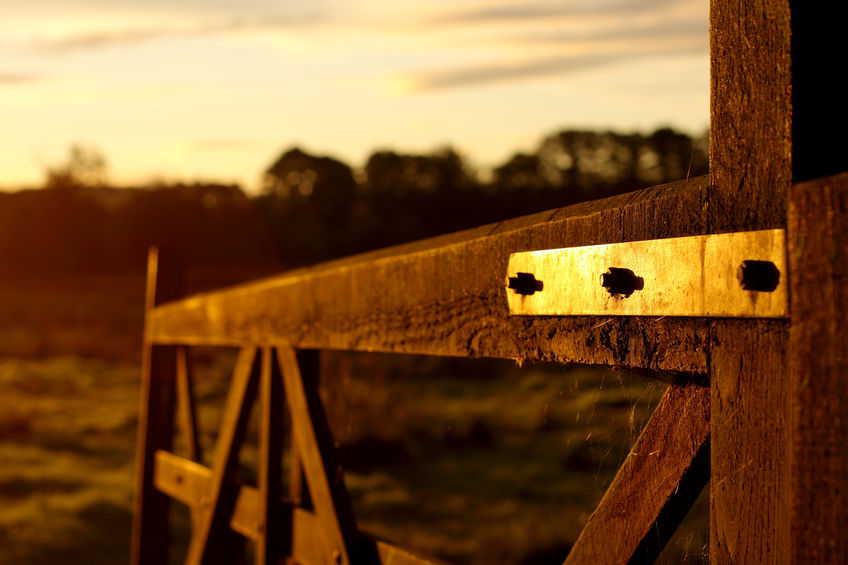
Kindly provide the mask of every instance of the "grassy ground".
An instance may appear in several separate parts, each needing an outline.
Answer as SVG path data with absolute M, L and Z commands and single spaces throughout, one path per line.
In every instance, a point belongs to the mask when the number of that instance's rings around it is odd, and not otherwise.
M 662 387 L 628 374 L 546 366 L 518 368 L 508 363 L 335 354 L 326 356 L 323 393 L 347 471 L 346 478 L 361 528 L 406 546 L 461 564 L 516 563 L 560 563 L 662 393 Z M 119 563 L 128 561 L 139 368 L 134 363 L 65 357 L 39 360 L 0 359 L 0 563 Z M 230 352 L 215 356 L 203 354 L 195 361 L 203 445 L 209 456 L 234 355 Z M 704 562 L 706 509 L 702 500 L 662 558 L 665 563 Z M 249 479 L 256 449 L 249 444 L 242 453 L 243 476 Z M 176 534 L 185 541 L 185 513 L 181 513 Z
M 114 563 L 126 561 L 133 480 L 135 417 L 137 401 L 137 370 L 135 366 L 67 358 L 41 361 L 0 360 L 0 462 L 0 547 L 0 563 Z

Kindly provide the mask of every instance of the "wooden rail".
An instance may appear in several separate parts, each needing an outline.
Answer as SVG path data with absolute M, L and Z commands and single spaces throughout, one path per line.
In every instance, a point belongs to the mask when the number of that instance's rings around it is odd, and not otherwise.
M 844 151 L 816 150 L 828 125 L 848 123 L 843 102 L 829 91 L 815 96 L 813 63 L 839 49 L 836 33 L 819 33 L 820 24 L 839 20 L 825 8 L 775 0 L 711 0 L 711 175 L 340 260 L 216 292 L 181 299 L 178 280 L 152 254 L 149 267 L 138 450 L 138 479 L 132 550 L 132 565 L 167 563 L 169 496 L 191 507 L 193 530 L 187 563 L 226 561 L 220 542 L 234 531 L 256 543 L 256 564 L 288 559 L 290 563 L 433 563 L 359 532 L 343 484 L 335 474 L 334 449 L 317 390 L 317 349 L 332 349 L 558 361 L 633 368 L 670 381 L 669 388 L 568 557 L 567 563 L 652 562 L 706 481 L 711 481 L 710 563 L 847 563 L 848 555 L 848 331 L 848 166 Z M 771 228 L 785 228 L 789 276 L 789 318 L 772 320 L 651 317 L 509 316 L 503 283 L 510 252 Z M 200 466 L 191 377 L 184 348 L 196 345 L 234 345 L 241 348 L 211 468 Z M 236 484 L 233 470 L 251 405 L 259 397 L 261 408 L 259 479 L 255 486 Z M 293 462 L 289 493 L 278 492 L 284 414 L 290 413 Z M 176 412 L 188 447 L 184 458 L 171 453 Z
M 351 350 L 539 360 L 614 365 L 678 373 L 707 373 L 708 323 L 707 319 L 579 317 L 509 317 L 503 282 L 511 252 L 699 234 L 706 232 L 703 209 L 709 183 L 706 176 L 597 201 L 585 203 L 329 263 L 229 289 L 188 298 L 156 308 L 151 315 L 151 340 L 158 344 L 199 344 L 242 345 L 254 343 L 287 344 L 298 348 Z

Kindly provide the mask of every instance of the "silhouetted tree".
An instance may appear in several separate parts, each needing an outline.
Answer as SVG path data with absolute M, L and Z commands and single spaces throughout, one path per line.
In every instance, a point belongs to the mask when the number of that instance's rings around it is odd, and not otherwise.
M 540 157 L 536 154 L 516 153 L 505 163 L 497 167 L 493 171 L 492 185 L 500 190 L 530 189 L 535 190 L 550 187 L 550 180 L 542 172 L 542 163 Z
M 396 195 L 416 192 L 421 193 L 449 192 L 472 187 L 476 184 L 462 158 L 454 149 L 448 147 L 436 151 L 430 154 L 418 155 L 401 154 L 391 151 L 376 151 L 368 159 L 365 166 L 366 180 L 364 188 L 370 192 Z
M 294 203 L 306 202 L 323 222 L 333 224 L 346 223 L 357 185 L 350 167 L 338 160 L 328 157 L 311 155 L 297 148 L 292 148 L 281 155 L 266 171 L 263 192 Z
M 105 186 L 107 178 L 107 163 L 105 157 L 95 148 L 74 143 L 69 149 L 68 159 L 62 164 L 47 168 L 45 188 L 61 188 L 82 187 Z

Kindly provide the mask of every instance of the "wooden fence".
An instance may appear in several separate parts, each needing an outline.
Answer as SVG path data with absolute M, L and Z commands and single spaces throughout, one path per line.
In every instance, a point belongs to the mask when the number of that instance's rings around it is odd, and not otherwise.
M 814 63 L 828 57 L 841 62 L 836 8 L 805 7 L 799 2 L 768 0 L 712 0 L 710 17 L 711 87 L 710 175 L 340 260 L 217 292 L 181 299 L 178 285 L 152 253 L 149 266 L 132 564 L 167 563 L 169 497 L 190 505 L 193 527 L 187 563 L 224 561 L 218 542 L 234 531 L 256 542 L 256 562 L 421 564 L 430 562 L 358 532 L 343 483 L 337 480 L 333 444 L 316 390 L 317 350 L 330 349 L 556 361 L 632 368 L 673 381 L 567 558 L 566 563 L 651 562 L 703 486 L 710 481 L 710 559 L 712 563 L 848 563 L 848 290 L 848 179 L 844 140 L 834 148 L 826 131 L 848 132 L 840 92 L 814 71 Z M 640 316 L 509 316 L 504 281 L 510 252 L 775 228 L 785 229 L 789 280 L 789 316 L 774 319 Z M 241 347 L 220 428 L 211 469 L 200 465 L 186 348 L 197 344 Z M 261 407 L 259 479 L 256 487 L 235 485 L 234 471 L 251 404 L 258 397 Z M 293 470 L 287 498 L 279 490 L 284 408 L 291 420 Z M 186 458 L 171 453 L 176 418 L 186 438 Z

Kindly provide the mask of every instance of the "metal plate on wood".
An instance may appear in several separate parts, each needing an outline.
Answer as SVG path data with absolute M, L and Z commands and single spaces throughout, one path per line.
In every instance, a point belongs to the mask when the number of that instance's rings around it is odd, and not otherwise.
M 776 318 L 788 316 L 787 277 L 784 229 L 766 230 L 652 240 L 516 253 L 510 255 L 506 285 L 510 313 L 516 315 L 611 315 L 634 316 L 687 316 Z

